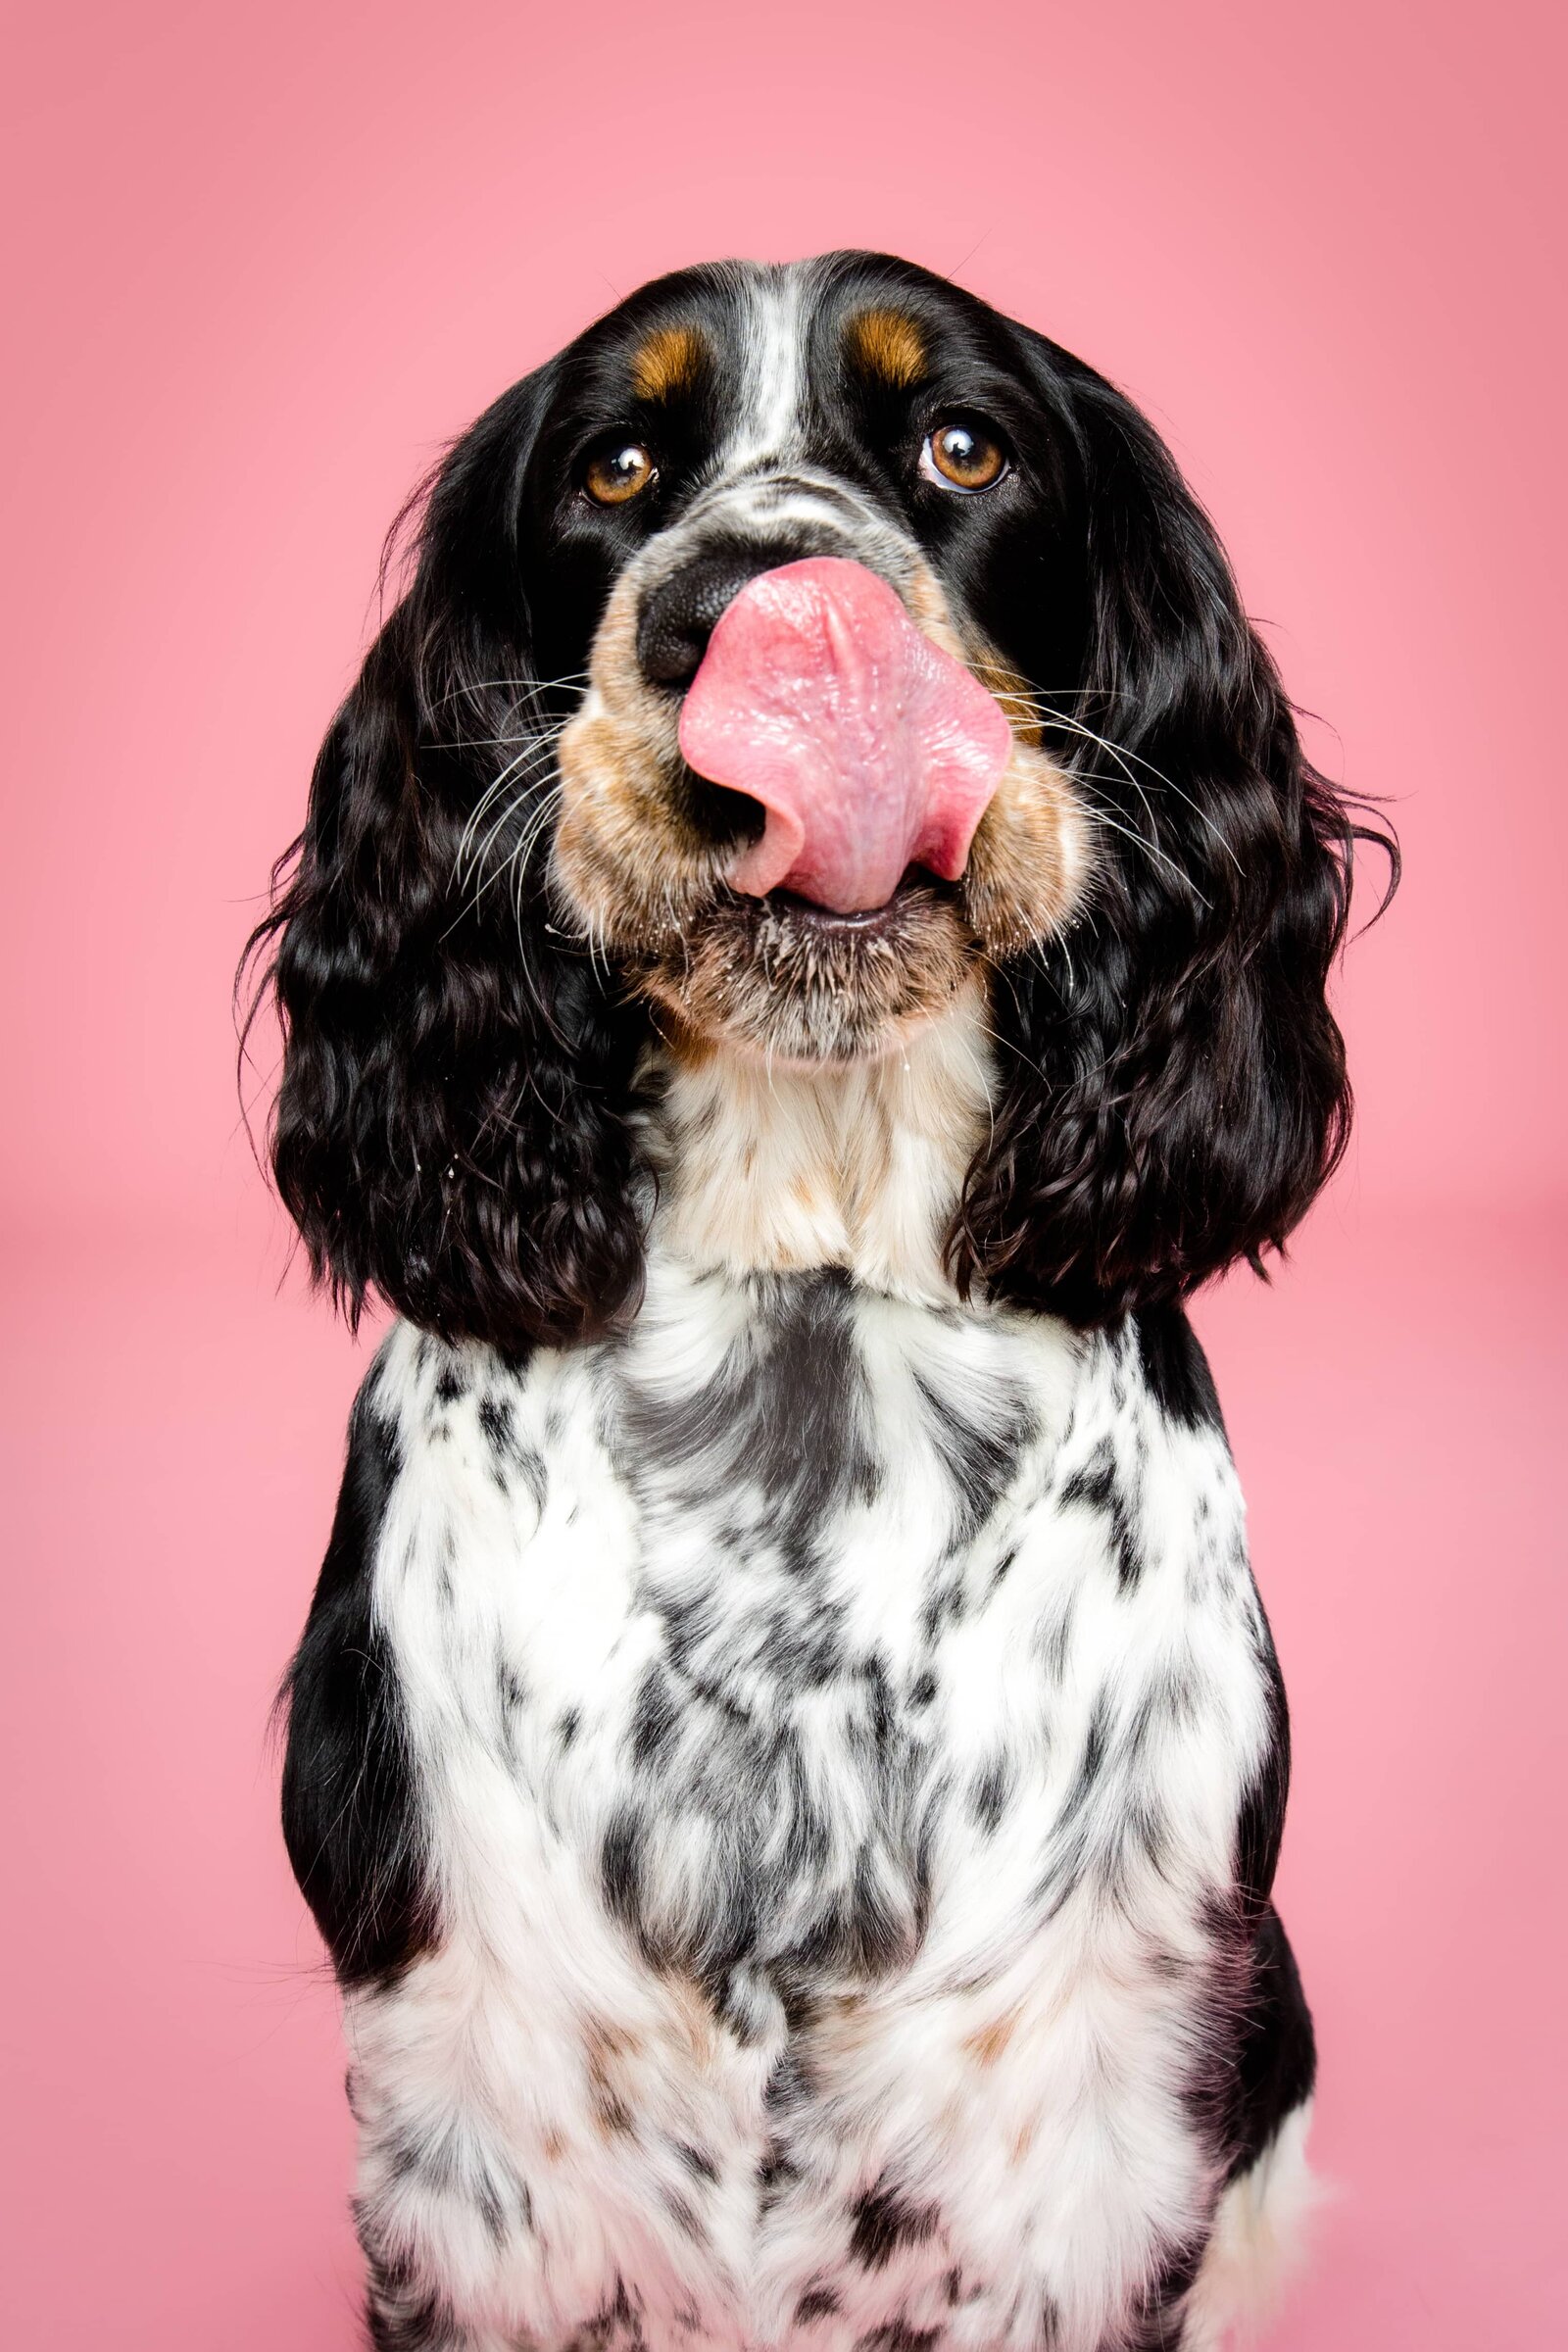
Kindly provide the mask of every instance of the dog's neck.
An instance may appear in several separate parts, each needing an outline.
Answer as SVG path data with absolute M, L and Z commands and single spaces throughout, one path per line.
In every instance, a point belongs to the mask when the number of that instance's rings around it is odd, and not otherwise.
M 660 1185 L 655 1243 L 696 1271 L 722 1271 L 734 1277 L 840 1267 L 865 1288 L 920 1303 L 953 1303 L 955 1292 L 942 1263 L 943 1246 L 968 1166 L 988 1128 L 993 1075 L 983 988 L 976 979 L 935 1019 L 883 1058 L 817 1069 L 773 1065 L 716 1045 L 676 1043 L 660 1050 L 664 1085 L 647 1141 Z

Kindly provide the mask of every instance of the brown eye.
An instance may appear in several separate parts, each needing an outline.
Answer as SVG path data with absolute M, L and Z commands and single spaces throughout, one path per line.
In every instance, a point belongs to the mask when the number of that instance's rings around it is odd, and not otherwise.
M 1006 470 L 1006 457 L 999 441 L 979 422 L 953 420 L 935 427 L 922 449 L 920 469 L 926 477 L 966 492 L 986 490 L 999 481 Z
M 629 442 L 605 448 L 593 457 L 587 466 L 584 483 L 589 495 L 598 503 L 609 506 L 626 503 L 643 493 L 655 481 L 657 472 L 651 453 L 641 444 Z

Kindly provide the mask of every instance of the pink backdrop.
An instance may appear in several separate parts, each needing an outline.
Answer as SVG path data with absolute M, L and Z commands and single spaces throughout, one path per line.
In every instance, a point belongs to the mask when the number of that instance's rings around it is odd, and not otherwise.
M 234 1117 L 227 982 L 270 858 L 297 826 L 314 743 L 356 660 L 383 525 L 441 439 L 620 291 L 686 259 L 860 243 L 903 250 L 1044 326 L 1124 383 L 1152 411 L 1216 516 L 1335 772 L 1396 800 L 1410 878 L 1394 917 L 1353 952 L 1342 994 L 1363 1110 L 1351 1161 L 1273 1291 L 1235 1283 L 1200 1310 L 1230 1415 L 1298 1722 L 1298 1782 L 1282 1887 L 1325 2042 L 1318 2151 L 1340 2189 L 1281 2352 L 1458 2352 L 1557 2341 L 1562 2319 L 1560 1619 L 1563 1244 L 1561 610 L 1560 59 L 1546 10 L 1335 0 L 1268 7 L 808 0 L 772 13 L 715 0 L 635 9 L 163 4 L 31 9 L 7 31 L 1 148 L 12 357 L 4 375 L 7 791 L 0 964 L 9 1053 L 2 1106 L 8 1592 L 0 1717 L 13 1923 L 5 1937 L 4 2304 L 12 2341 L 72 2352 L 327 2352 L 356 2338 L 335 2002 L 277 1838 L 267 1707 L 314 1581 L 361 1352 L 301 1291 Z

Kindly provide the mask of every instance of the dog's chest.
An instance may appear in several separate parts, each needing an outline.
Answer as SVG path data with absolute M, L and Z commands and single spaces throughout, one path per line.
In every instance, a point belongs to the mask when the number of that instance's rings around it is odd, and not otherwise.
M 686 1279 L 656 1262 L 648 1306 L 629 1346 L 540 1361 L 521 1375 L 399 1335 L 380 1374 L 403 1463 L 379 1552 L 375 1599 L 395 1654 L 442 1910 L 443 1942 L 392 1990 L 360 1996 L 353 2017 L 366 2197 L 413 2240 L 441 2240 L 440 2276 L 470 2278 L 475 2311 L 558 2338 L 612 2309 L 623 2284 L 655 2335 L 839 2342 L 894 2326 L 958 2342 L 1037 2341 L 1049 2302 L 1059 2342 L 1097 2341 L 1125 2271 L 1196 2219 L 1211 2186 L 1189 2115 L 1191 2037 L 1209 1955 L 1204 1909 L 1226 1883 L 1237 1806 L 1266 1731 L 1257 1614 L 1222 1441 L 1169 1424 L 1139 1378 L 1135 1344 L 1075 1341 L 1053 1324 L 922 1312 L 860 1297 L 832 1275 L 754 1287 Z

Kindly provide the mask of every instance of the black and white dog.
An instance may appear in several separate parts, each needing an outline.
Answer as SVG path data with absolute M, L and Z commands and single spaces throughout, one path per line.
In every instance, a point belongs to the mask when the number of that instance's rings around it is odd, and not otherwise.
M 1082 2352 L 1220 2345 L 1259 2301 L 1304 2196 L 1312 2031 L 1271 1893 L 1287 1784 L 1286 1711 L 1213 1386 L 1179 1302 L 1204 1277 L 1283 1243 L 1344 1147 L 1349 1094 L 1324 983 L 1346 928 L 1353 825 L 1311 766 L 1212 532 L 1147 422 L 1077 359 L 917 268 L 853 253 L 791 267 L 704 267 L 650 285 L 499 400 L 451 451 L 422 508 L 416 568 L 321 750 L 304 834 L 260 940 L 286 1032 L 274 1170 L 317 1271 L 354 1312 L 375 1292 L 399 1313 L 356 1404 L 338 1516 L 288 1690 L 285 1836 L 344 1988 L 372 2342 L 422 2352 L 789 2346 L 808 2352 Z

